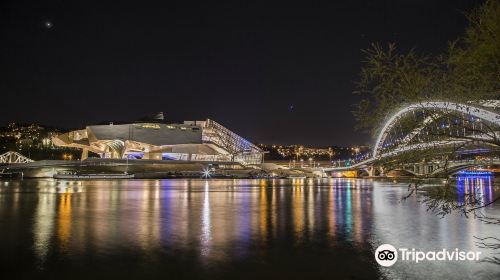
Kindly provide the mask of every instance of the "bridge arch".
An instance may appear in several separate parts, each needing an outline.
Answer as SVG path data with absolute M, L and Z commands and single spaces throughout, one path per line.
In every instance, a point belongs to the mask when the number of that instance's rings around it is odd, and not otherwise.
M 471 104 L 464 104 L 451 102 L 437 101 L 431 101 L 427 102 L 424 102 L 412 104 L 403 108 L 398 111 L 387 120 L 379 133 L 373 149 L 372 158 L 376 158 L 380 156 L 380 152 L 387 137 L 390 131 L 397 123 L 401 116 L 410 112 L 423 109 L 429 109 L 445 111 L 452 111 L 460 113 L 468 114 L 472 116 L 492 123 L 500 126 L 500 115 L 496 113 Z

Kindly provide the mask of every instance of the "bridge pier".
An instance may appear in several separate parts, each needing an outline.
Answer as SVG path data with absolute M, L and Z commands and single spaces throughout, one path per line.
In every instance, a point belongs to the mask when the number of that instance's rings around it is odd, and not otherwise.
M 385 171 L 383 167 L 377 167 L 373 165 L 371 165 L 366 169 L 369 177 L 385 176 L 384 175 L 384 171 Z
M 416 176 L 446 176 L 454 173 L 461 169 L 467 168 L 472 166 L 483 165 L 485 164 L 481 162 L 473 160 L 463 160 L 459 161 L 448 161 L 445 171 L 445 166 L 443 162 L 421 162 L 410 164 L 403 166 L 403 169 L 414 174 Z
M 374 177 L 375 175 L 375 169 L 373 165 L 370 166 L 366 169 L 369 177 Z

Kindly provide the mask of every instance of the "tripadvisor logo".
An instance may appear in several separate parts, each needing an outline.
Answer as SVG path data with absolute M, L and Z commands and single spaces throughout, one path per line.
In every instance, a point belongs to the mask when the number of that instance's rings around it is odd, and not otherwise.
M 378 264 L 382 266 L 387 267 L 391 266 L 397 261 L 398 257 L 398 253 L 395 247 L 389 244 L 384 244 L 379 246 L 375 252 L 375 258 Z
M 375 258 L 378 264 L 385 267 L 389 267 L 395 264 L 398 259 L 398 250 L 399 252 L 401 261 L 406 261 L 418 263 L 422 261 L 478 261 L 481 252 L 467 251 L 462 251 L 457 248 L 453 250 L 442 249 L 438 251 L 429 251 L 425 252 L 414 249 L 401 248 L 397 249 L 393 246 L 389 244 L 383 244 L 378 247 L 375 252 Z

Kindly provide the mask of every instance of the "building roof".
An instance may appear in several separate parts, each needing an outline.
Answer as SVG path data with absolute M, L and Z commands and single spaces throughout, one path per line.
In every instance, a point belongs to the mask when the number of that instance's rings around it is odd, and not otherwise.
M 105 140 L 111 140 L 134 141 L 158 146 L 182 144 L 202 144 L 202 131 L 200 127 L 178 124 L 146 123 L 135 123 L 133 124 L 122 124 L 116 125 L 112 124 L 106 125 L 100 125 L 88 126 L 87 129 L 90 142 Z

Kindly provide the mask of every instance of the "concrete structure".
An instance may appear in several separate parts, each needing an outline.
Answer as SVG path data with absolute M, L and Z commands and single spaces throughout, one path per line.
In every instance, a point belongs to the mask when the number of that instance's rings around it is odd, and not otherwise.
M 52 142 L 57 146 L 78 148 L 82 150 L 82 160 L 87 158 L 89 151 L 98 154 L 101 158 L 120 159 L 126 158 L 133 159 L 200 161 L 223 162 L 237 162 L 244 165 L 261 164 L 263 157 L 263 150 L 216 122 L 209 119 L 202 121 L 185 121 L 181 123 L 164 123 L 161 116 L 157 120 L 123 124 L 94 125 L 88 126 L 84 129 L 69 132 L 53 137 Z
M 455 173 L 461 170 L 466 169 L 471 167 L 488 166 L 500 166 L 500 158 L 487 158 L 482 159 L 455 160 L 446 162 L 441 161 L 435 161 L 412 163 L 405 164 L 395 171 L 404 171 L 415 176 L 434 176 L 443 175 L 447 176 Z

